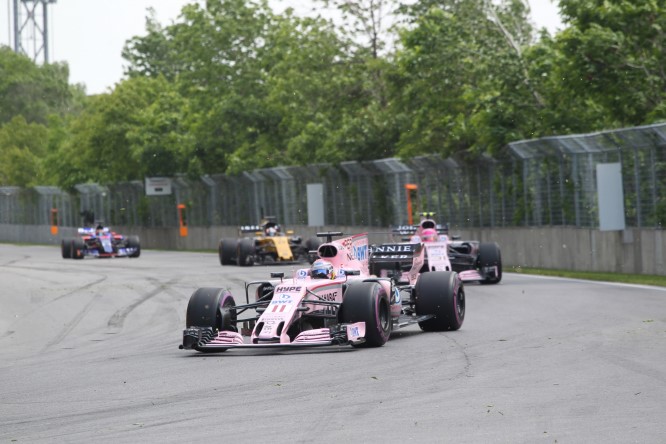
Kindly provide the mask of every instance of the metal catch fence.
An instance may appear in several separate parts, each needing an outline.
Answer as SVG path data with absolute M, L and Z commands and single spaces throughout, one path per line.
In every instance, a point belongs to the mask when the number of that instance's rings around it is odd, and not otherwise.
M 171 195 L 147 195 L 144 182 L 138 181 L 116 184 L 80 184 L 71 192 L 46 186 L 24 189 L 8 186 L 0 187 L 0 224 L 57 224 L 63 226 L 78 226 L 86 212 L 110 225 L 157 227 L 173 227 L 179 224 L 177 205 L 185 205 L 187 225 L 202 226 L 256 224 L 264 215 L 275 215 L 283 225 L 308 225 L 307 184 L 322 183 L 325 225 L 367 226 L 384 226 L 409 223 L 409 205 L 414 213 L 431 210 L 453 228 L 529 226 L 560 226 L 599 227 L 596 173 L 597 164 L 621 163 L 626 226 L 663 228 L 666 220 L 666 123 L 581 135 L 551 137 L 510 143 L 498 158 L 484 157 L 469 161 L 432 155 L 401 160 L 393 158 L 364 162 L 348 162 L 258 169 L 238 175 L 209 175 L 193 180 L 182 177 L 171 178 Z

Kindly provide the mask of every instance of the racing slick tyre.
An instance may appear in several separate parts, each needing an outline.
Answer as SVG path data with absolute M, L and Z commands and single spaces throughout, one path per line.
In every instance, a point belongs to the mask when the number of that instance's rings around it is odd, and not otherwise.
M 140 257 L 141 251 L 140 242 L 139 237 L 135 235 L 130 235 L 132 236 L 128 236 L 127 241 L 127 245 L 126 243 L 127 248 L 134 248 L 137 250 L 136 251 L 128 256 L 131 258 L 136 258 Z
M 376 347 L 383 346 L 388 340 L 392 330 L 392 325 L 389 296 L 382 285 L 377 282 L 363 282 L 350 285 L 344 294 L 344 298 L 340 308 L 339 319 L 341 323 L 348 323 L 365 322 L 366 328 L 365 342 L 359 346 L 364 347 Z
M 479 243 L 478 266 L 481 271 L 485 267 L 497 267 L 497 274 L 494 276 L 490 276 L 480 282 L 483 284 L 496 284 L 500 282 L 502 278 L 502 269 L 501 254 L 499 246 L 495 243 Z
M 462 326 L 465 315 L 465 296 L 462 281 L 456 272 L 442 271 L 427 272 L 420 275 L 414 289 L 415 299 L 415 311 L 418 316 L 427 315 L 434 315 L 434 317 L 418 323 L 422 331 L 440 331 L 457 330 Z
M 311 265 L 319 256 L 315 253 L 310 253 L 313 251 L 317 251 L 322 242 L 320 238 L 310 238 L 306 241 L 307 259 Z
M 219 288 L 198 288 L 192 295 L 189 300 L 186 314 L 186 327 L 210 327 L 215 335 L 219 331 L 236 331 L 236 317 L 235 302 L 231 294 L 228 290 Z M 225 351 L 225 349 L 208 350 L 204 349 L 197 349 L 202 352 L 218 352 Z
M 62 239 L 61 244 L 61 254 L 63 259 L 70 259 L 72 258 L 71 253 L 72 252 L 71 247 L 72 239 Z
M 83 251 L 85 248 L 85 243 L 83 239 L 79 238 L 72 238 L 70 245 L 70 257 L 74 259 L 83 259 L 84 257 Z
M 234 265 L 235 263 L 236 253 L 238 241 L 230 239 L 221 239 L 219 242 L 218 250 L 220 262 L 221 265 Z
M 237 249 L 237 264 L 240 266 L 251 266 L 254 262 L 255 248 L 253 239 L 247 238 L 243 238 L 238 242 Z

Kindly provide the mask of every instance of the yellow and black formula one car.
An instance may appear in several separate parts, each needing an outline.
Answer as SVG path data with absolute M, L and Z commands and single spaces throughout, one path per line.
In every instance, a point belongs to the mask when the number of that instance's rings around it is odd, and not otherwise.
M 241 226 L 239 230 L 240 235 L 239 239 L 220 239 L 218 247 L 219 257 L 221 265 L 229 265 L 250 266 L 256 264 L 307 261 L 311 262 L 316 258 L 314 253 L 320 245 L 320 241 L 317 237 L 311 238 L 304 242 L 300 236 L 294 235 L 292 229 L 284 232 L 274 216 L 266 216 L 259 225 L 251 225 Z

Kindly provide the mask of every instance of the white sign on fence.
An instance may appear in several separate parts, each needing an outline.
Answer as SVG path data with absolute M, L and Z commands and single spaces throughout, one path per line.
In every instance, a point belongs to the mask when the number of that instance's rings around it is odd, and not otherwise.
M 625 230 L 625 218 L 623 188 L 621 165 L 620 163 L 609 163 L 607 164 L 597 164 L 597 182 L 600 230 L 604 231 L 621 230 Z
M 172 193 L 171 182 L 171 178 L 157 177 L 145 177 L 145 189 L 146 195 L 150 196 L 165 195 L 169 195 Z
M 307 185 L 306 190 L 307 194 L 308 226 L 323 226 L 325 217 L 324 200 L 324 188 L 322 183 L 313 183 Z

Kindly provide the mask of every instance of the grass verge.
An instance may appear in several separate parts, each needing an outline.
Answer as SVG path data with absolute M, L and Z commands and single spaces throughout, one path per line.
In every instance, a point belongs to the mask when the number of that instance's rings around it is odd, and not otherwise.
M 562 277 L 589 280 L 611 282 L 627 283 L 643 285 L 666 287 L 666 276 L 652 275 L 623 274 L 619 273 L 595 272 L 562 270 L 535 268 L 528 268 L 517 266 L 519 267 L 509 267 L 504 271 L 526 274 L 540 275 Z

